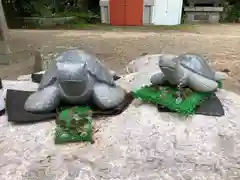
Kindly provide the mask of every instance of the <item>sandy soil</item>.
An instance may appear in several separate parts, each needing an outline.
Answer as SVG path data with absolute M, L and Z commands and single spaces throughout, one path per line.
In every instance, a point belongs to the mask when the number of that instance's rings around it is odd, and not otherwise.
M 240 73 L 239 69 L 240 63 L 240 25 L 198 25 L 187 31 L 156 30 L 152 31 L 128 31 L 124 30 L 112 31 L 74 31 L 50 30 L 46 31 L 36 30 L 11 30 L 10 33 L 11 44 L 14 49 L 23 49 L 30 45 L 41 48 L 44 54 L 61 50 L 67 47 L 79 47 L 96 54 L 103 59 L 107 66 L 121 73 L 128 62 L 144 53 L 178 53 L 189 52 L 200 53 L 206 55 L 215 68 L 221 70 L 227 69 L 231 78 L 225 82 L 225 88 L 240 93 Z M 22 60 L 18 63 L 14 63 L 10 66 L 0 67 L 0 76 L 6 78 L 16 78 L 17 75 L 28 73 L 32 71 L 32 60 Z M 15 57 L 25 56 L 19 54 Z

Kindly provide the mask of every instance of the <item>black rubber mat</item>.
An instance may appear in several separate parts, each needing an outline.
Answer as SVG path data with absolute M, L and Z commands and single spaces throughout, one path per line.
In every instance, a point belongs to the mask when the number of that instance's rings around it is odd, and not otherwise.
M 8 116 L 8 120 L 9 122 L 20 123 L 29 123 L 45 121 L 55 119 L 57 115 L 56 111 L 51 113 L 43 114 L 38 114 L 32 113 L 25 111 L 24 106 L 25 102 L 27 99 L 33 92 L 25 91 L 11 90 L 7 90 L 6 101 L 6 107 Z M 129 106 L 134 98 L 133 97 L 131 93 L 129 93 L 128 95 L 127 93 L 125 100 L 117 107 L 113 109 L 107 110 L 99 110 L 95 107 L 93 107 L 93 115 L 94 117 L 99 116 L 112 116 L 120 114 Z M 57 111 L 58 111 L 67 107 L 68 106 L 61 106 L 63 107 L 59 107 Z
M 31 73 L 31 78 L 33 82 L 37 83 L 41 83 L 40 82 L 42 78 L 43 74 L 33 73 L 32 75 Z M 120 76 L 116 75 L 113 77 L 115 81 L 121 78 Z
M 211 98 L 203 102 L 203 104 L 197 108 L 196 113 L 197 114 L 209 116 L 218 116 L 216 117 L 224 116 L 225 114 L 222 103 L 216 95 L 213 95 Z M 167 108 L 164 107 L 160 105 L 158 105 L 158 111 L 161 112 L 173 112 Z
M 28 123 L 44 121 L 50 120 L 54 120 L 56 116 L 56 112 L 45 114 L 36 114 L 28 112 L 24 109 L 24 106 L 25 102 L 27 99 L 33 92 L 25 91 L 11 90 L 7 90 L 6 99 L 6 109 L 8 116 L 8 120 L 9 122 L 20 123 Z
M 40 83 L 42 78 L 43 74 L 33 73 L 32 75 L 31 73 L 31 78 L 33 82 L 38 83 Z

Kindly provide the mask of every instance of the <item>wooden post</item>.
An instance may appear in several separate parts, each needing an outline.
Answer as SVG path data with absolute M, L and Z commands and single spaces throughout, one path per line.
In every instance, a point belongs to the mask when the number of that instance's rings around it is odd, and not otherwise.
M 0 64 L 9 64 L 10 62 L 9 56 L 11 51 L 9 47 L 8 40 L 7 41 L 8 27 L 6 21 L 6 20 L 3 7 L 2 2 L 2 0 L 0 0 Z

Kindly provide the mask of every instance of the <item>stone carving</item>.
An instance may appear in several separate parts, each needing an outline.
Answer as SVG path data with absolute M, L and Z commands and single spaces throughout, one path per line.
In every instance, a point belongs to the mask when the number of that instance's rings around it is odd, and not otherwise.
M 152 76 L 151 79 L 152 84 L 156 85 L 160 85 L 167 81 L 172 84 L 181 87 L 187 86 L 191 88 L 196 91 L 203 92 L 210 92 L 215 91 L 218 87 L 218 81 L 219 81 L 225 78 L 222 72 L 217 72 L 212 69 L 208 64 L 205 58 L 200 55 L 196 54 L 183 54 L 178 56 L 169 54 L 159 56 L 159 66 L 162 72 L 160 72 Z
M 52 61 L 48 69 L 44 74 L 42 79 L 40 83 L 38 91 L 32 94 L 27 100 L 25 104 L 25 108 L 27 111 L 40 113 L 43 112 L 48 112 L 54 110 L 61 102 L 69 104 L 77 105 L 93 103 L 97 105 L 100 109 L 108 109 L 113 108 L 120 104 L 124 100 L 125 96 L 125 91 L 121 88 L 115 85 L 115 82 L 111 73 L 108 69 L 104 67 L 96 57 L 81 50 L 73 49 L 65 52 L 56 58 L 56 60 Z

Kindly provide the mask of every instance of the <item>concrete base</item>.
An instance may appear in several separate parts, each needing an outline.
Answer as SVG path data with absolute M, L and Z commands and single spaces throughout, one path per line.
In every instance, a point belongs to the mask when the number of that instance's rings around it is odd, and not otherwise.
M 188 23 L 218 23 L 220 19 L 220 14 L 223 10 L 223 7 L 186 7 L 184 8 L 185 14 L 185 22 Z

